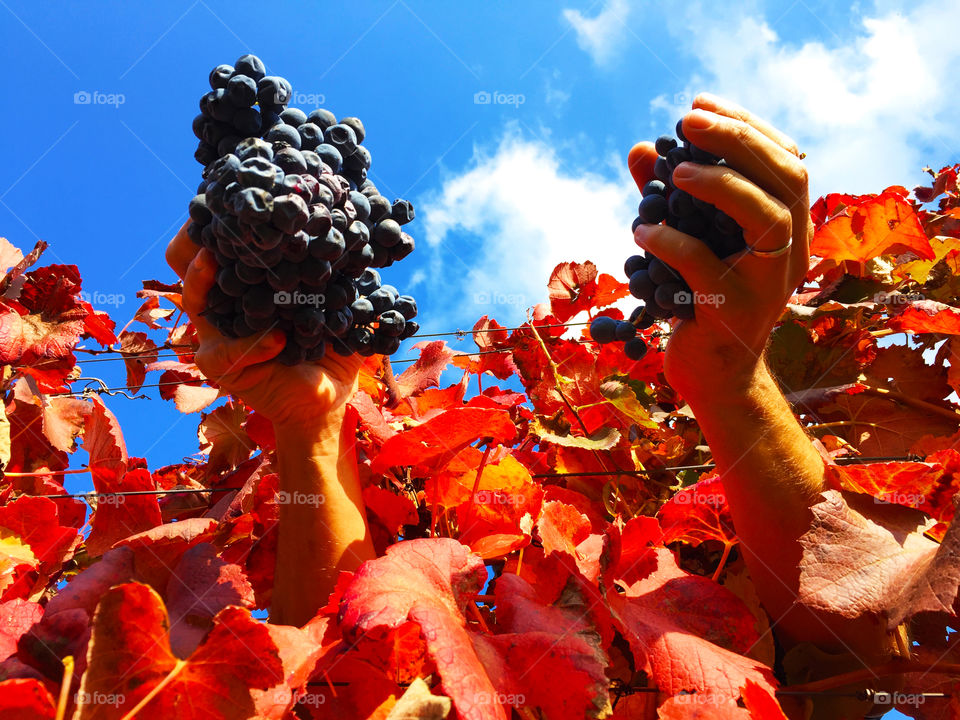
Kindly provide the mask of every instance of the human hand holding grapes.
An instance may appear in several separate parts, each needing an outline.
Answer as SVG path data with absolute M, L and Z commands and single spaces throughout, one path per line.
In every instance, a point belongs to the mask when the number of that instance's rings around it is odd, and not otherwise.
M 806 272 L 813 229 L 809 214 L 807 175 L 793 142 L 773 127 L 730 102 L 703 93 L 693 101 L 693 111 L 684 116 L 682 131 L 692 144 L 726 159 L 726 165 L 700 165 L 689 162 L 679 164 L 673 175 L 674 185 L 722 210 L 741 226 L 747 246 L 763 253 L 789 246 L 788 252 L 766 258 L 748 251 L 721 260 L 701 241 L 665 225 L 640 225 L 635 232 L 636 242 L 676 270 L 687 281 L 695 297 L 696 318 L 677 322 L 667 346 L 664 369 L 668 379 L 684 396 L 714 394 L 718 386 L 740 391 L 749 384 L 759 364 L 770 332 L 788 300 Z M 640 143 L 630 151 L 629 165 L 639 188 L 652 179 L 657 153 L 652 143 Z
M 211 252 L 198 247 L 188 236 L 185 225 L 167 247 L 167 261 L 183 281 L 183 306 L 195 327 L 201 343 L 194 358 L 204 375 L 269 419 L 278 427 L 312 425 L 325 421 L 329 414 L 341 410 L 356 389 L 358 372 L 362 359 L 356 355 L 346 357 L 330 352 L 318 363 L 302 363 L 289 368 L 274 360 L 284 346 L 284 334 L 277 330 L 237 339 L 226 338 L 202 316 L 208 291 L 215 281 L 216 262 Z

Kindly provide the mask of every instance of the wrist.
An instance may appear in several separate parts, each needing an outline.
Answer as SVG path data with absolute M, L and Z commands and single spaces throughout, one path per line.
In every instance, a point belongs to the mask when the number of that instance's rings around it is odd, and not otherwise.
M 273 427 L 278 446 L 294 444 L 301 445 L 308 442 L 331 442 L 339 439 L 346 412 L 346 403 L 337 407 L 328 409 L 326 411 L 313 413 L 307 416 L 299 416 L 273 421 Z
M 665 362 L 664 372 L 669 382 L 692 407 L 704 402 L 715 403 L 735 403 L 747 400 L 758 388 L 775 384 L 762 357 L 756 357 L 746 351 L 732 351 L 728 348 L 699 353 L 695 358 L 685 357 L 679 360 L 668 355 Z

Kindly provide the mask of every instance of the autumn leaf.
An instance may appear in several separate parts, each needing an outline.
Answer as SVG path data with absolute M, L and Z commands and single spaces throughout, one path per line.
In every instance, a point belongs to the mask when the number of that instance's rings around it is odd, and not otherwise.
M 121 495 L 115 494 L 119 492 L 133 492 L 157 489 L 148 470 L 139 468 L 125 473 L 121 479 L 101 480 L 94 481 L 97 489 L 96 506 L 91 521 L 91 531 L 86 540 L 87 553 L 92 556 L 97 556 L 108 550 L 117 542 L 131 535 L 140 533 L 161 524 L 162 518 L 156 495 L 149 494 Z
M 742 655 L 757 641 L 754 618 L 740 600 L 724 588 L 706 578 L 687 574 L 679 568 L 669 550 L 659 549 L 657 568 L 652 574 L 628 587 L 622 595 L 611 589 L 607 593 L 607 600 L 615 621 L 630 644 L 639 667 L 646 667 L 655 687 L 670 695 L 685 691 L 709 694 L 736 701 L 746 680 L 753 680 L 772 693 L 775 683 L 771 669 Z
M 878 195 L 867 195 L 854 198 L 847 196 L 842 209 L 830 208 L 831 215 L 824 224 L 817 227 L 810 249 L 812 255 L 837 261 L 848 260 L 863 262 L 884 254 L 911 252 L 921 259 L 932 259 L 935 255 L 914 210 L 902 196 L 894 192 L 886 191 Z M 828 208 L 836 196 L 828 196 L 819 200 L 817 204 L 825 204 Z
M 43 616 L 43 608 L 37 603 L 19 598 L 16 598 L 0 604 L 0 661 L 4 660 L 17 652 L 17 641 Z
M 420 425 L 397 434 L 385 443 L 371 465 L 371 472 L 382 473 L 390 467 L 406 465 L 439 467 L 443 465 L 459 450 L 480 438 L 492 438 L 493 442 L 506 443 L 514 438 L 516 431 L 509 414 L 505 411 L 475 408 L 455 408 L 447 411 Z
M 442 341 L 424 342 L 413 345 L 411 349 L 420 350 L 420 355 L 415 363 L 406 369 L 396 380 L 400 393 L 397 400 L 405 399 L 411 395 L 415 395 L 431 387 L 439 387 L 439 378 L 454 356 L 454 352 Z
M 403 524 L 416 524 L 418 520 L 416 506 L 409 498 L 375 486 L 371 486 L 363 489 L 363 497 L 366 508 L 373 513 L 390 534 L 396 534 Z
M 895 332 L 930 333 L 960 335 L 960 309 L 932 300 L 917 300 L 906 306 L 903 311 L 891 318 L 888 323 L 888 327 Z
M 753 720 L 788 720 L 782 709 L 774 696 L 754 681 L 749 679 L 742 690 L 742 698 Z
M 678 540 L 695 546 L 706 540 L 715 540 L 728 545 L 737 542 L 722 482 L 718 476 L 707 478 L 677 492 L 667 502 L 663 504 L 656 515 L 663 530 L 663 543 L 667 544 Z
M 529 583 L 513 574 L 503 574 L 496 583 L 498 635 L 473 638 L 476 646 L 484 645 L 500 654 L 502 665 L 494 674 L 501 677 L 500 693 L 524 698 L 519 704 L 542 709 L 547 718 L 604 718 L 611 713 L 608 678 L 605 669 L 609 661 L 603 649 L 600 634 L 591 622 L 586 599 L 577 592 L 575 583 L 569 585 L 556 603 L 549 605 L 543 602 Z M 487 658 L 484 663 L 490 668 L 493 659 Z
M 250 456 L 254 446 L 243 427 L 248 415 L 246 408 L 240 403 L 231 400 L 207 414 L 202 415 L 198 431 L 200 450 L 209 456 L 209 469 L 212 474 L 237 467 Z
M 200 543 L 186 550 L 171 575 L 166 589 L 167 608 L 172 620 L 169 635 L 171 648 L 174 654 L 181 658 L 187 657 L 194 651 L 213 624 L 213 618 L 222 610 L 231 605 L 254 608 L 254 592 L 240 565 L 227 562 L 217 556 L 216 549 L 208 543 Z
M 448 697 L 432 695 L 426 683 L 418 677 L 410 685 L 388 714 L 385 720 L 442 720 L 448 716 L 452 705 Z
M 0 682 L 0 716 L 7 720 L 53 720 L 56 716 L 56 707 L 52 696 L 43 683 L 35 679 L 10 679 Z
M 363 563 L 342 598 L 338 621 L 346 638 L 355 639 L 365 634 L 384 631 L 410 621 L 418 623 L 426 640 L 427 649 L 440 674 L 442 691 L 451 699 L 461 720 L 506 720 L 507 716 L 502 706 L 490 701 L 497 692 L 472 645 L 463 612 L 470 596 L 478 592 L 487 577 L 482 561 L 457 541 L 444 538 L 410 540 L 389 547 L 385 556 Z
M 604 274 L 598 275 L 596 266 L 592 262 L 588 261 L 584 263 L 564 262 L 555 267 L 550 277 L 548 284 L 551 312 L 559 323 L 565 322 L 578 313 L 593 307 L 604 307 L 628 295 L 628 285 L 619 282 L 609 275 Z
M 156 345 L 144 332 L 132 332 L 124 330 L 119 336 L 120 346 L 120 351 L 124 360 L 127 374 L 126 384 L 129 388 L 131 393 L 138 393 L 142 386 L 145 378 L 145 369 L 147 364 L 157 362 L 158 353 Z
M 0 508 L 0 536 L 5 537 L 9 540 L 13 538 L 29 547 L 40 566 L 41 573 L 51 575 L 60 570 L 62 564 L 70 557 L 80 541 L 78 529 L 71 526 L 65 526 L 60 523 L 57 506 L 53 500 L 41 497 L 20 496 Z
M 658 720 L 750 720 L 751 716 L 748 712 L 738 707 L 735 701 L 725 695 L 715 695 L 708 692 L 677 695 L 670 698 L 658 708 Z
M 184 519 L 174 523 L 161 524 L 128 536 L 116 542 L 113 547 L 122 547 L 131 549 L 136 575 L 139 580 L 150 585 L 159 592 L 164 592 L 170 579 L 171 574 L 185 552 L 200 542 L 209 542 L 213 537 L 218 522 L 212 518 L 197 518 Z
M 95 396 L 92 401 L 93 409 L 87 417 L 84 433 L 84 448 L 90 455 L 89 465 L 95 484 L 109 485 L 119 480 L 127 469 L 127 452 L 119 422 L 110 410 L 105 406 L 100 398 Z
M 240 608 L 226 608 L 215 619 L 213 628 L 201 646 L 187 660 L 180 660 L 171 652 L 167 637 L 168 617 L 160 597 L 147 585 L 129 583 L 112 588 L 103 596 L 94 618 L 87 670 L 83 677 L 80 690 L 81 696 L 98 694 L 115 698 L 115 704 L 100 703 L 80 704 L 76 720 L 118 720 L 142 703 L 146 717 L 185 720 L 205 720 L 212 717 L 247 718 L 254 715 L 255 705 L 250 691 L 271 688 L 284 681 L 284 670 L 268 629 Z
M 920 611 L 952 613 L 960 581 L 960 568 L 955 559 L 960 549 L 960 526 L 952 525 L 940 545 L 922 536 L 923 531 L 934 524 L 918 511 L 899 506 L 882 504 L 869 497 L 853 495 L 845 497 L 835 489 L 823 492 L 824 500 L 811 508 L 814 518 L 811 528 L 800 540 L 804 550 L 800 566 L 800 600 L 812 607 L 853 618 L 869 612 L 884 616 L 890 630 Z

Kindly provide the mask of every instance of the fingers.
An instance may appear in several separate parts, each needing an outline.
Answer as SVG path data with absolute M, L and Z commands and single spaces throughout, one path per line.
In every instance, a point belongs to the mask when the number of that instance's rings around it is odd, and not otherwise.
M 649 142 L 641 142 L 634 146 L 630 151 L 628 155 L 628 164 L 631 173 L 638 187 L 642 189 L 646 183 L 654 177 L 654 165 L 658 156 L 653 144 Z
M 741 121 L 753 127 L 789 152 L 799 156 L 799 151 L 795 142 L 790 138 L 765 121 L 755 116 L 737 104 L 709 93 L 701 93 L 694 100 L 691 106 L 695 109 L 702 109 L 737 120 Z
M 713 253 L 707 245 L 698 239 L 680 232 L 665 225 L 639 225 L 634 235 L 637 244 L 647 250 L 679 272 L 695 292 L 706 294 L 723 294 L 725 290 L 722 278 L 729 274 L 729 267 Z
M 186 231 L 186 229 L 191 221 L 189 219 L 180 229 L 177 234 L 168 245 L 166 251 L 166 260 L 170 266 L 179 277 L 183 278 L 191 261 L 201 248 L 191 240 Z
M 791 207 L 802 207 L 808 211 L 807 172 L 801 161 L 788 150 L 748 123 L 704 110 L 698 109 L 687 114 L 683 120 L 683 130 L 690 142 L 699 147 L 724 158 L 727 164 Z
M 728 167 L 699 165 L 685 161 L 677 166 L 673 176 L 675 185 L 694 196 L 711 203 L 735 220 L 743 230 L 747 244 L 759 250 L 773 250 L 783 246 L 792 237 L 792 218 L 790 210 L 786 205 Z
M 204 248 L 197 252 L 186 268 L 183 274 L 183 290 L 182 297 L 184 309 L 192 319 L 197 318 L 206 307 L 206 298 L 215 281 L 215 275 L 217 267 L 215 259 L 210 251 Z
M 225 338 L 220 342 L 202 344 L 195 357 L 197 365 L 208 378 L 218 381 L 226 376 L 237 373 L 250 366 L 271 360 L 277 356 L 284 347 L 285 338 L 282 332 L 271 328 L 249 337 L 229 340 Z

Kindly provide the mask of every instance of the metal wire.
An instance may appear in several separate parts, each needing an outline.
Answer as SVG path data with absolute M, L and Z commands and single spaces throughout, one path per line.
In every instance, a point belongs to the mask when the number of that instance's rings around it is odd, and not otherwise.
M 92 498 L 152 495 L 157 496 L 196 493 L 214 493 L 239 491 L 243 487 L 226 487 L 222 488 L 184 488 L 126 491 L 71 493 L 48 495 L 17 494 L 18 496 L 41 497 L 52 499 L 77 499 L 88 500 Z M 530 476 L 535 479 L 592 476 L 614 476 L 619 475 L 642 476 L 651 472 L 646 470 L 619 470 L 615 471 L 587 471 L 544 473 L 535 473 Z M 848 464 L 857 464 L 882 461 L 916 461 L 920 459 L 916 456 L 862 457 L 855 456 L 848 458 L 837 458 L 838 461 L 842 459 Z M 697 465 L 669 466 L 661 468 L 652 468 L 651 471 L 677 472 L 687 470 L 708 470 L 716 467 L 713 463 Z M 38 477 L 46 473 L 32 473 Z M 50 475 L 56 475 L 57 471 L 51 471 Z

